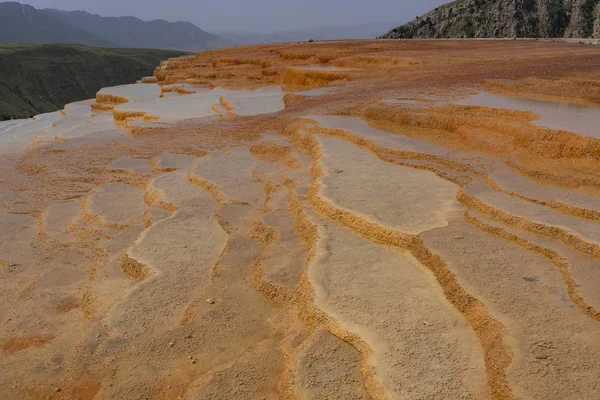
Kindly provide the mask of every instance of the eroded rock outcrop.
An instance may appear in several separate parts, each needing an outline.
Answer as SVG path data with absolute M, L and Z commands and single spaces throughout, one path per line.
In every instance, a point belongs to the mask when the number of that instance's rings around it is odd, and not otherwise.
M 492 1 L 476 0 L 459 0 L 438 7 L 406 24 L 393 29 L 380 37 L 389 39 L 400 38 L 478 38 L 529 37 L 556 38 L 560 37 L 573 38 L 600 38 L 600 10 L 597 0 L 497 0 Z

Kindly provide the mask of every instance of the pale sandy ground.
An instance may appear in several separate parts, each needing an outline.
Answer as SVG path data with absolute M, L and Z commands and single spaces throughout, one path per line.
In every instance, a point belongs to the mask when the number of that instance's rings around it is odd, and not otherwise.
M 67 105 L 64 111 L 0 125 L 0 388 L 0 399 L 586 399 L 600 399 L 600 143 L 596 117 L 600 115 L 600 55 L 591 46 L 520 41 L 370 41 L 261 46 L 213 51 L 162 63 L 155 73 L 158 82 L 103 89 L 96 99 Z

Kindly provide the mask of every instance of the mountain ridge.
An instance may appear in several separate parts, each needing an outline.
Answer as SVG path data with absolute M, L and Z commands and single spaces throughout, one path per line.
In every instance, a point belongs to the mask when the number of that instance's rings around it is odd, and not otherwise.
M 77 43 L 91 46 L 112 47 L 119 47 L 115 44 L 103 38 L 97 37 L 82 29 L 65 24 L 29 5 L 15 2 L 4 2 L 0 4 L 0 43 L 36 43 L 38 44 L 56 42 L 67 43 Z
M 192 23 L 184 21 L 170 22 L 160 19 L 145 21 L 133 16 L 111 17 L 105 17 L 79 10 L 75 11 L 65 11 L 54 9 L 44 9 L 43 11 L 64 22 L 116 43 L 121 47 L 134 48 L 154 48 L 174 50 L 195 51 L 228 46 L 233 43 L 216 35 L 202 30 Z
M 183 21 L 171 22 L 158 19 L 147 22 L 133 16 L 115 17 L 105 17 L 83 11 L 65 11 L 54 9 L 37 9 L 29 5 L 15 2 L 2 2 L 0 6 L 0 42 L 11 43 L 15 42 L 43 44 L 48 43 L 74 43 L 98 47 L 146 48 L 187 51 L 198 51 L 234 45 L 233 42 L 203 30 L 191 23 Z

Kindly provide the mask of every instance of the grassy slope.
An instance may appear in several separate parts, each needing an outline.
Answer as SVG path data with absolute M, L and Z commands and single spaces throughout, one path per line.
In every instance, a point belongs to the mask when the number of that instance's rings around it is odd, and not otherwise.
M 135 82 L 142 77 L 152 73 L 161 60 L 186 54 L 179 51 L 144 49 L 121 49 L 95 48 L 77 45 L 60 44 L 36 45 L 10 45 L 0 45 L 0 119 L 28 117 L 37 114 L 61 109 L 66 103 L 94 97 L 96 92 L 103 87 Z

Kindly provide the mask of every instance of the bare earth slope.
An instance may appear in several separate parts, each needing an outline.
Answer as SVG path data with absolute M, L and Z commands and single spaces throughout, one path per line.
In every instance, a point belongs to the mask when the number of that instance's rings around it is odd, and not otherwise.
M 62 111 L 0 124 L 0 395 L 1 399 L 522 399 L 591 399 L 600 398 L 600 168 L 600 54 L 593 47 L 526 41 L 378 41 L 253 46 L 213 51 L 163 61 L 144 83 L 104 88 L 91 100 L 69 104 Z

